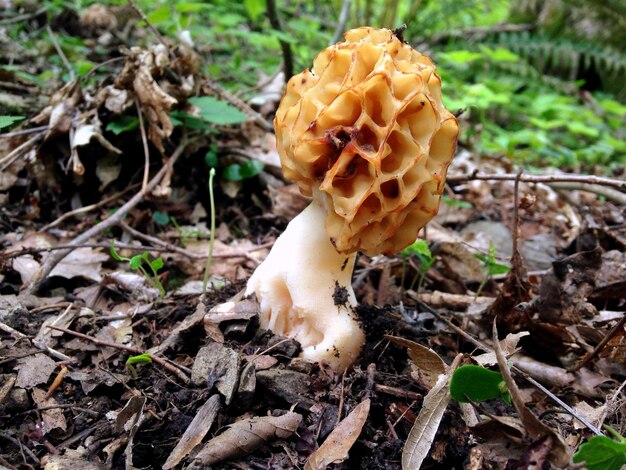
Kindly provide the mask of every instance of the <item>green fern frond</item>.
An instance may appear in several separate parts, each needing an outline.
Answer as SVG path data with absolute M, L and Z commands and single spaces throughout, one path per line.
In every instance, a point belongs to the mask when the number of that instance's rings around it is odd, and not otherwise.
M 626 71 L 626 57 L 621 53 L 608 46 L 574 40 L 541 36 L 527 32 L 519 33 L 501 33 L 491 38 L 491 42 L 496 45 L 507 48 L 528 60 L 538 71 L 545 73 L 552 71 L 566 71 L 570 79 L 575 79 L 579 70 L 589 71 L 593 66 L 601 76 L 614 77 L 618 75 L 623 75 Z

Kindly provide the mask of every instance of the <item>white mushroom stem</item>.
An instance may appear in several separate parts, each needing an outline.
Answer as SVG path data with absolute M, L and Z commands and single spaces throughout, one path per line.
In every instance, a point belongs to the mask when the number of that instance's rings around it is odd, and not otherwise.
M 302 345 L 302 357 L 314 361 L 327 360 L 335 370 L 343 371 L 357 359 L 364 341 L 364 334 L 354 317 L 352 309 L 357 303 L 350 283 L 356 254 L 347 255 L 338 253 L 330 241 L 325 229 L 325 209 L 315 199 L 306 209 L 291 221 L 283 234 L 278 238 L 266 259 L 256 270 L 248 281 L 246 295 L 255 293 L 260 305 L 260 322 L 262 327 L 281 335 L 292 337 Z

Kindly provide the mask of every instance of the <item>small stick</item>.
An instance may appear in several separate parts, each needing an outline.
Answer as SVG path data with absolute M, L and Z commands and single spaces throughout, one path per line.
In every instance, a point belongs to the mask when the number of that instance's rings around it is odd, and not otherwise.
M 617 323 L 606 335 L 594 349 L 591 353 L 587 354 L 571 371 L 577 371 L 589 363 L 593 359 L 600 354 L 607 344 L 623 327 L 626 320 L 626 312 L 622 317 Z
M 338 23 L 332 38 L 329 44 L 331 46 L 338 42 L 345 27 L 348 17 L 350 9 L 351 4 L 351 0 L 343 0 L 342 6 L 339 17 Z
M 142 187 L 141 191 L 145 194 L 145 189 L 148 183 L 149 171 L 149 149 L 148 145 L 147 138 L 143 116 L 141 108 L 139 102 L 136 97 L 134 100 L 136 107 L 139 123 L 140 131 L 142 140 L 144 155 L 144 170 L 142 183 Z
M 230 103 L 248 116 L 263 129 L 267 131 L 273 131 L 274 128 L 272 124 L 264 118 L 261 114 L 257 112 L 242 100 L 220 86 L 216 83 L 207 78 L 205 83 L 209 89 L 210 89 L 220 97 Z
M 280 43 L 283 56 L 283 66 L 285 77 L 285 81 L 288 81 L 293 74 L 293 57 L 290 44 L 280 38 Z M 266 0 L 268 18 L 273 29 L 280 32 L 283 32 L 277 9 L 275 0 Z
M 143 20 L 159 42 L 169 50 L 169 49 L 163 37 L 156 28 L 149 20 L 141 8 L 136 4 L 134 0 L 129 0 L 129 4 L 141 18 Z
M 626 189 L 626 180 L 622 180 L 592 175 L 579 175 L 563 173 L 556 175 L 523 175 L 518 179 L 523 182 L 538 183 L 569 182 L 575 182 L 583 184 L 594 184 L 614 187 L 620 189 Z M 480 180 L 491 181 L 489 180 L 513 181 L 518 178 L 518 174 L 488 174 L 475 172 L 470 174 L 456 174 L 448 175 L 446 179 L 448 183 L 455 183 L 476 180 Z
M 45 279 L 56 265 L 71 252 L 76 245 L 84 243 L 93 237 L 101 233 L 105 230 L 119 224 L 127 213 L 143 200 L 146 193 L 154 189 L 173 166 L 182 154 L 187 145 L 187 140 L 184 136 L 181 142 L 172 155 L 155 176 L 151 179 L 146 187 L 146 191 L 137 193 L 115 213 L 111 216 L 73 239 L 69 244 L 70 248 L 54 252 L 47 256 L 43 264 L 33 277 L 30 283 L 24 291 L 24 295 L 31 295 L 36 294 Z
M 63 365 L 60 372 L 58 373 L 50 387 L 45 397 L 45 400 L 47 400 L 51 398 L 51 397 L 61 384 L 63 381 L 64 376 L 68 373 L 68 368 L 64 365 Z
M 578 413 L 572 408 L 517 366 L 512 365 L 511 370 L 522 377 L 537 388 L 563 408 L 572 416 L 597 435 L 603 435 L 600 431 L 585 418 Z M 417 304 L 431 313 L 440 321 L 446 323 L 448 327 L 459 334 L 480 349 L 486 352 L 493 352 L 492 349 L 480 341 L 474 338 L 470 335 L 439 314 L 436 310 L 432 308 L 415 297 L 413 297 Z
M 5 332 L 9 334 L 15 338 L 17 340 L 26 339 L 30 338 L 28 336 L 18 331 L 6 324 L 2 322 L 0 322 L 0 330 Z
M 125 194 L 132 189 L 136 187 L 136 185 L 133 185 L 123 190 L 101 200 L 97 203 L 82 207 L 65 213 L 55 220 L 41 228 L 40 231 L 45 231 L 58 225 L 63 221 L 71 217 L 89 212 L 105 205 L 116 200 Z
M 38 467 L 42 464 L 39 459 L 34 453 L 31 449 L 26 446 L 24 446 L 20 440 L 13 437 L 4 431 L 0 431 L 0 436 L 9 441 L 19 448 L 23 458 L 24 458 L 24 463 L 27 464 L 24 454 L 25 453 L 36 463 Z
M 407 390 L 397 388 L 376 383 L 373 387 L 373 390 L 377 392 L 402 398 L 405 398 L 413 400 L 419 400 L 423 398 L 421 394 Z
M 68 72 L 70 76 L 71 81 L 75 81 L 75 72 L 64 53 L 57 40 L 56 36 L 49 25 L 47 25 L 46 28 L 52 42 L 56 50 Z
M 33 136 L 28 140 L 17 147 L 8 154 L 0 159 L 0 171 L 4 171 L 16 160 L 23 154 L 30 150 L 34 146 L 41 140 L 42 140 L 45 134 L 41 133 Z
M 79 411 L 94 416 L 99 416 L 100 413 L 91 409 L 86 408 L 78 407 L 71 403 L 69 404 L 59 404 L 46 406 L 20 412 L 16 413 L 10 416 L 18 416 L 27 414 L 35 412 L 40 412 L 55 409 L 70 409 Z M 11 417 L 6 415 L 3 417 Z
M 0 138 L 10 138 L 24 135 L 28 135 L 33 133 L 44 132 L 49 129 L 49 125 L 40 126 L 27 129 L 23 129 L 15 131 L 0 134 Z
M 24 248 L 14 251 L 0 251 L 5 260 L 31 254 L 37 254 L 43 252 L 57 251 L 69 249 L 82 248 L 102 248 L 108 250 L 110 247 L 110 243 L 88 243 L 60 245 L 52 247 L 38 248 Z M 257 263 L 259 261 L 254 258 L 250 257 L 249 253 L 272 247 L 273 242 L 269 242 L 244 251 L 236 251 L 231 253 L 221 254 L 214 254 L 213 258 L 218 259 L 241 258 L 247 258 Z M 135 245 L 115 242 L 116 248 L 127 249 L 133 251 L 171 252 L 171 249 L 140 245 Z M 193 259 L 204 260 L 207 256 L 203 254 L 186 251 L 179 253 Z
M 50 325 L 46 327 L 56 330 L 75 336 L 75 337 L 89 341 L 98 346 L 109 347 L 129 352 L 136 355 L 146 354 L 145 351 L 138 348 L 122 345 L 101 340 L 97 338 L 64 328 Z M 151 354 L 151 359 L 178 377 L 185 383 L 189 383 L 190 379 L 180 370 L 162 358 Z

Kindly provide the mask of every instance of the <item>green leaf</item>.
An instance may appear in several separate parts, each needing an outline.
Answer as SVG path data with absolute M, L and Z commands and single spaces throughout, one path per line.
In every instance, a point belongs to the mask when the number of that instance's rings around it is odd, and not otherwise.
M 481 59 L 483 58 L 482 54 L 465 50 L 458 50 L 442 53 L 441 52 L 440 57 L 449 62 L 461 65 Z
M 206 165 L 210 168 L 214 168 L 216 167 L 218 163 L 217 152 L 217 148 L 216 146 L 212 146 L 207 152 L 205 155 L 205 160 L 204 158 Z
M 113 132 L 116 136 L 124 132 L 129 131 L 136 129 L 139 125 L 139 121 L 138 117 L 134 116 L 128 116 L 124 115 L 108 123 L 106 130 Z
M 23 116 L 7 116 L 3 115 L 1 116 L 0 117 L 0 129 L 11 126 L 12 125 L 16 122 L 18 122 L 26 118 Z
M 264 12 L 266 8 L 266 4 L 265 0 L 244 0 L 244 6 L 247 13 L 253 21 L 256 21 L 260 15 Z
M 241 181 L 256 176 L 263 168 L 263 163 L 257 160 L 250 160 L 240 164 L 232 164 L 226 167 L 223 172 L 222 177 L 227 180 L 232 181 Z
M 160 211 L 156 211 L 152 214 L 152 218 L 157 225 L 161 225 L 162 226 L 166 225 L 170 222 L 170 218 L 168 214 Z
M 626 117 L 626 106 L 614 100 L 606 98 L 608 99 L 604 99 L 597 101 L 603 109 L 608 112 L 613 113 L 617 115 L 622 117 Z
M 153 24 L 158 24 L 168 20 L 171 18 L 171 13 L 169 5 L 165 5 L 155 9 L 150 12 L 146 15 L 147 19 Z
M 79 59 L 74 62 L 73 66 L 76 73 L 79 77 L 81 77 L 85 75 L 89 72 L 94 68 L 95 64 L 89 60 Z
M 473 204 L 467 201 L 459 200 L 450 198 L 450 197 L 443 195 L 442 197 L 442 201 L 443 201 L 445 205 L 452 207 L 457 207 L 462 208 L 469 209 L 473 208 Z
M 211 124 L 197 117 L 187 113 L 179 111 L 172 111 L 170 114 L 170 118 L 174 126 L 183 126 L 189 129 L 194 130 L 206 130 L 210 131 L 212 128 Z
M 504 380 L 501 373 L 497 372 L 475 365 L 465 365 L 456 369 L 450 381 L 450 393 L 453 399 L 462 402 L 476 401 L 477 402 L 500 397 L 508 394 L 502 384 Z
M 156 272 L 162 268 L 163 268 L 164 264 L 164 260 L 160 257 L 157 258 L 150 262 L 150 265 L 153 271 Z
M 566 126 L 570 132 L 572 132 L 576 134 L 583 135 L 590 137 L 599 137 L 599 131 L 595 128 L 585 124 L 581 122 L 572 121 L 567 123 Z
M 210 123 L 218 125 L 225 125 L 241 123 L 247 120 L 247 115 L 225 101 L 219 100 L 213 97 L 205 96 L 203 97 L 194 97 L 189 99 L 189 102 L 199 108 L 199 117 L 203 120 Z
M 619 443 L 605 436 L 594 436 L 585 443 L 581 445 L 578 451 L 574 454 L 573 459 L 574 463 L 580 463 L 585 462 L 588 470 L 620 470 L 626 462 L 626 442 Z
M 115 241 L 111 240 L 110 247 L 110 253 L 113 258 L 118 261 L 131 261 L 127 258 L 121 257 L 116 251 L 115 249 L 114 242 Z
M 148 255 L 145 251 L 144 253 L 140 255 L 136 255 L 131 258 L 129 262 L 131 269 L 137 269 L 141 266 L 143 258 Z
M 425 240 L 419 239 L 412 244 L 405 248 L 401 251 L 401 255 L 405 258 L 412 255 L 422 255 L 428 259 L 432 259 L 432 254 L 428 246 L 428 244 Z
M 145 364 L 152 363 L 152 359 L 150 354 L 146 353 L 138 355 L 129 357 L 126 362 L 127 365 L 132 365 Z
M 214 5 L 207 4 L 201 3 L 190 3 L 184 2 L 186 3 L 178 3 L 175 7 L 178 12 L 182 13 L 199 12 L 205 10 L 210 10 L 214 8 Z
M 484 46 L 479 47 L 483 53 L 488 57 L 493 60 L 499 62 L 518 62 L 521 57 L 507 49 L 499 48 L 494 50 Z

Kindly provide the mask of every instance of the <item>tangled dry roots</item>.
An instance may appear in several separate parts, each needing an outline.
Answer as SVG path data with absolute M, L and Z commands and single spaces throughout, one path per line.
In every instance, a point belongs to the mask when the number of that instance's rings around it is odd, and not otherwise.
M 370 255 L 395 253 L 415 241 L 418 231 L 437 213 L 448 167 L 455 151 L 458 125 L 453 115 L 445 109 L 441 99 L 441 81 L 431 60 L 405 44 L 389 30 L 365 27 L 348 31 L 345 36 L 346 41 L 327 48 L 316 57 L 312 71 L 307 70 L 289 79 L 286 93 L 277 111 L 275 122 L 278 146 L 285 177 L 294 180 L 304 194 L 322 197 L 328 209 L 326 228 L 336 249 L 343 253 L 362 251 Z

